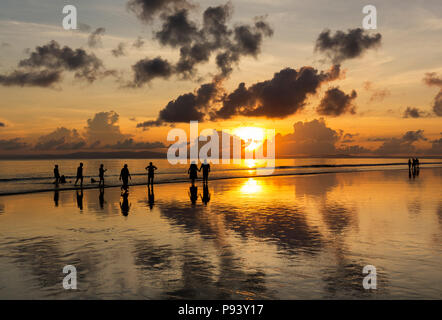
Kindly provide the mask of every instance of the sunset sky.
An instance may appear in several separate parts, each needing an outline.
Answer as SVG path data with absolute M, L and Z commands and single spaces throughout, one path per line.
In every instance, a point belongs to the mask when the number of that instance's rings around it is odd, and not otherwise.
M 278 147 L 286 155 L 350 154 L 355 155 L 442 155 L 442 4 L 441 0 L 343 1 L 260 0 L 210 1 L 176 0 L 87 0 L 54 1 L 1 0 L 0 10 L 0 152 L 18 154 L 113 150 L 154 150 L 169 144 L 165 139 L 171 127 L 188 129 L 190 120 L 200 120 L 200 128 L 231 129 L 242 127 L 258 127 L 276 130 Z M 62 9 L 65 4 L 75 5 L 78 11 L 78 30 L 64 30 Z M 362 30 L 363 8 L 367 3 L 377 7 L 377 30 Z M 69 54 L 81 60 L 67 60 Z

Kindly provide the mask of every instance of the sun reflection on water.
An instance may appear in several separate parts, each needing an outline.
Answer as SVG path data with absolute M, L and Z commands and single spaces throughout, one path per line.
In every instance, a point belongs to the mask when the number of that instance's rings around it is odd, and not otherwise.
M 254 178 L 249 178 L 241 187 L 241 193 L 246 194 L 253 194 L 258 193 L 262 191 L 262 185 L 258 184 L 257 180 L 253 179 Z

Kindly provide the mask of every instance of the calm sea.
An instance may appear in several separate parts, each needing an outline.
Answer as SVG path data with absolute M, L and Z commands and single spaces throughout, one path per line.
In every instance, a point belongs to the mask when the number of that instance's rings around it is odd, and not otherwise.
M 142 159 L 109 159 L 105 160 L 40 160 L 18 161 L 0 161 L 0 195 L 48 191 L 54 190 L 53 168 L 55 164 L 59 164 L 60 174 L 66 176 L 67 183 L 59 186 L 60 190 L 74 188 L 76 170 L 80 162 L 84 163 L 84 188 L 95 188 L 99 185 L 91 179 L 98 180 L 98 168 L 102 162 L 107 170 L 105 181 L 107 186 L 120 186 L 119 177 L 120 171 L 124 164 L 128 164 L 132 177 L 131 184 L 136 185 L 145 184 L 147 180 L 145 167 L 152 161 L 158 168 L 155 179 L 155 183 L 183 182 L 188 180 L 187 169 L 189 165 L 172 165 L 165 159 L 146 160 Z M 408 168 L 407 159 L 389 158 L 378 158 L 374 159 L 366 158 L 305 158 L 301 159 L 276 159 L 275 168 L 270 174 L 275 175 L 298 175 L 316 173 L 381 170 L 403 170 Z M 212 165 L 211 180 L 242 177 L 252 177 L 270 173 L 269 171 L 264 171 L 255 170 L 262 165 L 255 160 L 243 160 L 241 164 L 217 165 Z M 442 167 L 442 159 L 425 159 L 421 161 L 421 167 Z

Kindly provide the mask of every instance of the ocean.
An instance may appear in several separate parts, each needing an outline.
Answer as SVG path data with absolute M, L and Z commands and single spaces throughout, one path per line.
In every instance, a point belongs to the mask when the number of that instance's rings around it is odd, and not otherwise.
M 91 180 L 98 180 L 98 169 L 101 163 L 106 168 L 105 181 L 107 187 L 120 185 L 119 177 L 120 171 L 124 164 L 128 164 L 132 176 L 131 185 L 146 185 L 147 179 L 145 168 L 151 160 L 158 169 L 155 175 L 155 183 L 187 182 L 189 179 L 187 173 L 188 165 L 172 165 L 165 159 L 129 159 L 79 160 L 34 160 L 0 161 L 0 195 L 5 195 L 51 191 L 55 188 L 54 184 L 53 169 L 55 164 L 59 165 L 60 174 L 66 176 L 67 183 L 58 185 L 58 190 L 67 190 L 75 188 L 74 184 L 75 180 L 76 170 L 80 162 L 84 162 L 84 188 L 98 188 L 98 183 Z M 242 160 L 241 164 L 211 164 L 210 180 L 252 177 L 270 174 L 274 176 L 285 175 L 294 175 L 315 174 L 335 172 L 352 172 L 374 170 L 408 170 L 408 159 L 388 158 L 301 158 L 297 159 L 275 159 L 275 170 L 256 170 L 261 167 L 259 162 L 254 160 Z M 420 167 L 442 167 L 442 159 L 424 159 L 420 161 Z

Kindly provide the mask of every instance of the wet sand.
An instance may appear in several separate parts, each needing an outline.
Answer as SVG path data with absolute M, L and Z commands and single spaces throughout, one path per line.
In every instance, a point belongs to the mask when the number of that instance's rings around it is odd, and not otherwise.
M 190 189 L 188 183 L 173 183 L 155 186 L 153 195 L 148 193 L 146 186 L 132 186 L 127 197 L 122 197 L 119 188 L 106 188 L 102 194 L 99 190 L 72 190 L 0 197 L 0 298 L 5 299 L 235 299 L 392 299 L 421 298 L 438 299 L 442 298 L 442 201 L 440 197 L 442 186 L 442 168 L 424 168 L 418 176 L 409 178 L 407 170 L 397 170 L 220 180 L 209 183 L 208 193 L 199 182 L 196 189 Z M 78 290 L 65 290 L 62 286 L 64 265 L 73 265 L 77 268 Z M 374 265 L 377 270 L 377 290 L 365 290 L 362 285 L 364 265 Z M 191 203 L 191 195 L 197 196 L 195 205 Z

